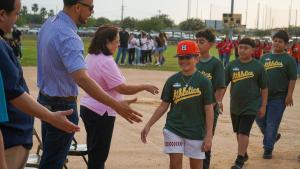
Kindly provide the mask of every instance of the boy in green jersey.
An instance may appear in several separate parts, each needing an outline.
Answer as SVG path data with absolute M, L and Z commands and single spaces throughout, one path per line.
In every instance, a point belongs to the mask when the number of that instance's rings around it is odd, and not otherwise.
M 167 114 L 167 118 L 165 126 L 163 130 L 164 138 L 164 152 L 170 156 L 170 169 L 182 169 L 182 159 L 184 155 L 190 158 L 190 165 L 191 169 L 203 169 L 203 159 L 205 159 L 205 152 L 211 150 L 212 141 L 213 119 L 213 95 L 211 82 L 196 69 L 197 57 L 199 54 L 199 48 L 195 42 L 188 40 L 186 41 L 182 41 L 178 44 L 177 51 L 178 62 L 181 69 L 181 71 L 170 77 L 166 82 L 161 96 L 162 102 L 144 128 L 141 133 L 141 138 L 144 143 L 146 143 L 146 138 L 152 125 L 159 120 L 162 115 L 170 108 L 169 112 Z
M 286 106 L 293 106 L 293 93 L 297 77 L 297 68 L 295 60 L 289 55 L 285 51 L 285 49 L 288 44 L 289 40 L 289 34 L 285 31 L 281 30 L 274 34 L 273 38 L 273 49 L 272 53 L 266 54 L 261 58 L 261 62 L 264 66 L 266 70 L 269 82 L 269 95 L 267 105 L 266 116 L 263 118 L 257 118 L 256 121 L 262 132 L 264 136 L 263 144 L 264 150 L 263 159 L 271 159 L 274 146 L 275 142 L 280 138 L 280 134 L 278 134 L 278 131 L 283 115 Z
M 240 41 L 238 48 L 239 54 L 239 58 L 235 60 L 228 65 L 225 70 L 225 78 L 227 86 L 231 83 L 230 96 L 230 109 L 233 131 L 237 134 L 238 150 L 238 155 L 234 165 L 231 169 L 240 169 L 244 166 L 244 162 L 248 160 L 247 149 L 249 142 L 249 136 L 252 126 L 257 115 L 260 117 L 264 117 L 266 109 L 267 100 L 268 96 L 267 79 L 266 73 L 262 64 L 258 61 L 252 58 L 252 54 L 255 48 L 255 44 L 253 40 L 249 38 L 245 38 Z
M 213 133 L 215 133 L 215 130 L 219 114 L 222 113 L 223 109 L 222 98 L 222 93 L 224 93 L 226 87 L 225 82 L 225 77 L 224 68 L 222 62 L 218 59 L 210 55 L 210 49 L 214 46 L 216 37 L 215 36 L 212 30 L 208 29 L 204 29 L 206 30 L 199 31 L 196 35 L 196 41 L 200 50 L 199 61 L 196 66 L 198 70 L 212 82 L 214 98 L 214 104 L 213 102 L 214 108 L 214 124 Z M 207 151 L 209 152 L 205 152 L 206 158 L 203 163 L 203 168 L 205 169 L 209 169 L 211 156 L 211 151 Z

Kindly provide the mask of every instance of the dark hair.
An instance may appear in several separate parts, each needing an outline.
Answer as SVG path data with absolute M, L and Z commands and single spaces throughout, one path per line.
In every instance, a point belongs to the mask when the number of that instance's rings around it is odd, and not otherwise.
M 239 43 L 239 45 L 243 44 L 244 45 L 248 45 L 252 47 L 253 48 L 255 48 L 256 47 L 255 42 L 255 41 L 250 38 L 246 37 L 246 38 L 241 39 Z
M 71 6 L 76 4 L 81 0 L 63 0 L 65 6 Z
M 286 43 L 290 42 L 289 41 L 289 34 L 284 30 L 280 30 L 274 34 L 272 38 L 274 40 L 276 38 L 281 39 Z
M 90 54 L 94 54 L 98 55 L 98 54 L 102 53 L 105 55 L 110 55 L 114 54 L 110 52 L 106 45 L 107 45 L 108 42 L 111 42 L 115 40 L 119 32 L 117 27 L 110 25 L 102 25 L 104 26 L 100 26 L 95 33 L 94 37 L 92 38 L 91 43 L 89 47 L 88 52 Z
M 15 8 L 15 4 L 16 0 L 1 0 L 0 3 L 0 10 L 5 10 L 6 12 L 6 13 L 10 14 Z
M 208 42 L 212 42 L 214 43 L 216 39 L 216 37 L 213 31 L 214 30 L 208 29 L 204 29 L 206 30 L 200 30 L 200 31 L 196 33 L 196 38 L 201 38 L 199 37 L 205 38 Z

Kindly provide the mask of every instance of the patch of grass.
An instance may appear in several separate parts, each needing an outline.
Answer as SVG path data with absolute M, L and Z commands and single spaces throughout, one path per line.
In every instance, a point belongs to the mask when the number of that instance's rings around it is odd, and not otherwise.
M 176 55 L 176 45 L 169 45 L 168 48 L 164 54 L 166 61 L 164 65 L 162 66 L 156 66 L 152 64 L 150 65 L 140 66 L 138 66 L 126 65 L 120 67 L 124 68 L 133 68 L 138 69 L 153 70 L 174 71 L 178 71 L 179 69 L 178 65 L 177 60 L 174 56 Z M 37 62 L 37 52 L 36 37 L 34 36 L 24 36 L 22 42 L 23 59 L 21 60 L 21 64 L 24 66 L 36 66 Z M 91 39 L 89 38 L 83 38 L 84 45 L 85 49 L 85 56 Z M 211 52 L 212 56 L 218 56 L 217 48 L 213 48 Z M 234 57 L 235 56 L 231 56 L 231 61 Z

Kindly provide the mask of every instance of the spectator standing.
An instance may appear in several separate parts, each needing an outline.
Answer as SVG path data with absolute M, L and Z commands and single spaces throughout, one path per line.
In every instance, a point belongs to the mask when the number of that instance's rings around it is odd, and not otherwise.
M 128 48 L 129 34 L 123 26 L 122 31 L 119 32 L 120 40 L 120 46 L 119 46 L 117 55 L 116 59 L 116 63 L 119 64 L 119 60 L 121 55 L 121 65 L 124 65 L 125 64 L 126 56 Z

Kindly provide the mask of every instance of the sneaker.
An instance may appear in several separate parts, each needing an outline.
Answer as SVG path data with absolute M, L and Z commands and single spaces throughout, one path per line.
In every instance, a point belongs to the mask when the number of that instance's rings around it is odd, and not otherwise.
M 279 132 L 276 137 L 276 141 L 277 143 L 280 139 L 281 138 L 281 134 Z
M 122 66 L 123 66 L 126 64 L 124 63 L 119 64 Z
M 266 159 L 272 159 L 272 150 L 264 150 L 263 158 Z
M 230 168 L 233 169 L 242 169 L 244 167 L 240 166 L 239 166 L 235 164 L 235 165 Z
M 242 169 L 245 161 L 245 157 L 238 155 L 234 165 L 230 168 L 232 169 Z

